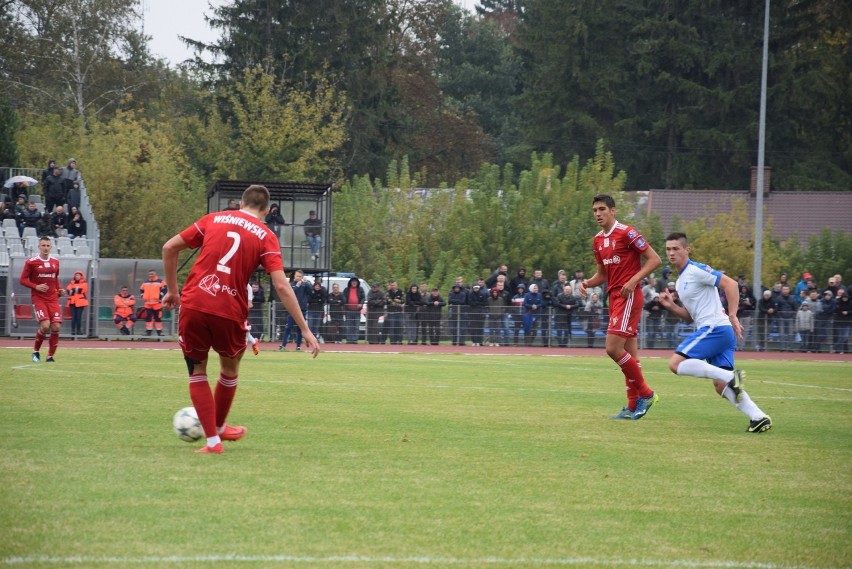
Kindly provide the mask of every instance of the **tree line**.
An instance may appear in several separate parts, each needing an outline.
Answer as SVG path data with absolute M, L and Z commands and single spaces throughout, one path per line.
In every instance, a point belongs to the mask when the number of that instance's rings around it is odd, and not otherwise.
M 0 20 L 6 33 L 0 51 L 0 163 L 31 166 L 75 156 L 84 174 L 103 234 L 104 256 L 157 256 L 163 238 L 204 211 L 206 188 L 217 178 L 336 182 L 334 267 L 380 276 L 427 276 L 440 282 L 451 273 L 469 274 L 505 261 L 556 270 L 567 262 L 589 264 L 587 241 L 594 231 L 585 201 L 599 189 L 615 192 L 653 188 L 744 188 L 755 157 L 763 3 L 726 0 L 607 0 L 563 3 L 544 0 L 481 0 L 471 15 L 449 0 L 236 0 L 212 10 L 208 22 L 221 36 L 208 44 L 185 38 L 199 56 L 176 66 L 154 58 L 140 27 L 139 0 L 12 0 L 0 3 Z M 852 157 L 849 99 L 849 3 L 821 0 L 773 2 L 770 54 L 767 164 L 773 166 L 773 185 L 782 190 L 849 189 Z

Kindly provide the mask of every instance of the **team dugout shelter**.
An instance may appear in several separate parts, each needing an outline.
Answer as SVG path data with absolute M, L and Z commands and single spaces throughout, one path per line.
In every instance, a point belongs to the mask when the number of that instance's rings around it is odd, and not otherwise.
M 284 221 L 284 225 L 270 224 L 269 228 L 277 234 L 280 244 L 284 266 L 287 271 L 299 269 L 306 273 L 326 273 L 330 271 L 333 236 L 331 223 L 332 213 L 332 193 L 335 187 L 330 183 L 307 183 L 240 180 L 220 180 L 213 183 L 207 191 L 208 213 L 226 210 L 232 200 L 239 202 L 245 189 L 254 184 L 266 186 L 270 193 L 270 206 L 277 206 Z M 316 258 L 312 258 L 311 250 L 306 236 L 305 222 L 309 217 L 311 211 L 315 212 L 317 217 L 321 222 L 319 226 L 321 241 L 320 249 Z M 312 225 L 310 230 L 314 231 L 317 227 Z

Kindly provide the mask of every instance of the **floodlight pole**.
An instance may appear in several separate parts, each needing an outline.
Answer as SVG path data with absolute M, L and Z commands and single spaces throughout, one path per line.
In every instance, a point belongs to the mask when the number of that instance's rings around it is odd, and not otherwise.
M 757 298 L 761 298 L 763 289 L 761 280 L 762 268 L 762 249 L 763 213 L 765 149 L 766 90 L 767 84 L 768 51 L 770 4 L 770 0 L 765 0 L 764 30 L 762 58 L 760 104 L 759 121 L 758 158 L 757 164 L 754 233 L 753 282 L 754 293 Z

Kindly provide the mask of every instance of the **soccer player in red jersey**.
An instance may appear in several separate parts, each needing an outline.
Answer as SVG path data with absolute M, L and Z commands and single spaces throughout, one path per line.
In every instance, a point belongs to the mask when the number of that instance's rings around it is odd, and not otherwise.
M 638 359 L 638 343 L 636 337 L 643 307 L 643 295 L 638 283 L 652 273 L 661 263 L 660 257 L 635 228 L 618 222 L 615 217 L 616 210 L 614 198 L 601 193 L 593 198 L 593 212 L 597 223 L 603 229 L 594 237 L 593 246 L 597 269 L 594 275 L 580 283 L 580 293 L 585 299 L 587 287 L 597 286 L 606 282 L 609 301 L 609 320 L 606 338 L 606 351 L 610 358 L 618 364 L 624 374 L 627 394 L 627 405 L 612 419 L 641 419 L 659 398 L 645 381 Z
M 49 331 L 47 362 L 55 362 L 54 357 L 59 341 L 59 336 L 62 320 L 62 314 L 58 299 L 64 295 L 65 291 L 61 286 L 59 280 L 59 260 L 50 256 L 52 243 L 49 237 L 41 237 L 39 241 L 39 255 L 27 259 L 20 277 L 20 284 L 32 290 L 31 296 L 36 318 L 39 323 L 39 329 L 36 333 L 32 361 L 38 363 L 40 359 L 40 348 Z
M 181 308 L 178 328 L 179 340 L 189 372 L 189 393 L 207 439 L 206 446 L 195 452 L 223 454 L 222 440 L 239 440 L 247 433 L 246 427 L 226 425 L 226 420 L 236 391 L 240 361 L 246 348 L 247 292 L 249 279 L 260 264 L 270 276 L 274 287 L 288 312 L 292 314 L 302 332 L 308 350 L 316 357 L 319 352 L 319 345 L 303 316 L 295 295 L 285 274 L 277 236 L 262 222 L 269 210 L 269 192 L 265 186 L 251 185 L 243 194 L 239 209 L 207 214 L 167 241 L 163 247 L 163 262 L 166 283 L 177 283 L 177 267 L 180 250 L 201 248 L 180 295 L 177 286 L 170 287 L 163 299 L 163 306 L 168 309 Z M 208 355 L 211 348 L 219 354 L 220 370 L 214 394 L 208 385 L 207 365 Z

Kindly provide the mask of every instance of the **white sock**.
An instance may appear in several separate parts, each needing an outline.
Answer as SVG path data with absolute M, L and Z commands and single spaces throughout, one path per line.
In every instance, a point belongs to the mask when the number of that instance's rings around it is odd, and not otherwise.
M 726 370 L 712 365 L 702 360 L 694 359 L 686 359 L 678 365 L 677 372 L 678 375 L 689 375 L 702 378 L 708 378 L 716 380 L 731 381 L 734 377 L 734 372 L 730 370 Z
M 252 345 L 255 343 L 255 339 L 250 332 L 247 332 L 246 335 L 246 341 L 248 345 Z
M 744 390 L 740 390 L 742 400 L 737 403 L 736 395 L 730 387 L 726 387 L 722 394 L 722 396 L 726 399 L 740 411 L 752 420 L 760 419 L 767 416 L 753 401 L 750 397 Z
M 215 446 L 221 442 L 221 440 L 218 434 L 215 436 L 211 437 L 207 437 L 207 446 L 211 447 Z

